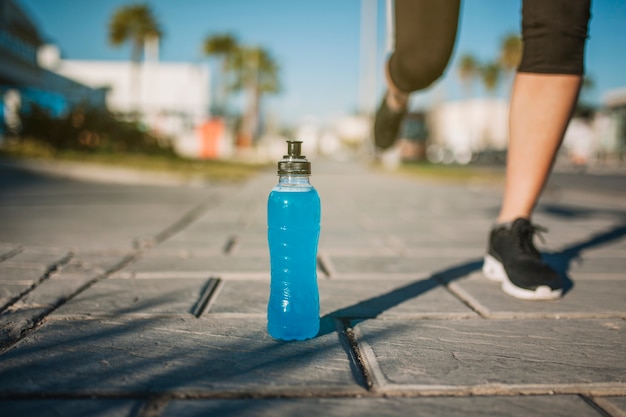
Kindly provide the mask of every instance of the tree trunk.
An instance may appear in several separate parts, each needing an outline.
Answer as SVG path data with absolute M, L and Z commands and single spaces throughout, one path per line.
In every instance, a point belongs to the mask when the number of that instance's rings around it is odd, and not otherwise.
M 138 121 L 141 107 L 141 60 L 142 42 L 133 42 L 131 62 L 131 70 L 130 99 L 131 103 L 130 107 L 133 119 Z

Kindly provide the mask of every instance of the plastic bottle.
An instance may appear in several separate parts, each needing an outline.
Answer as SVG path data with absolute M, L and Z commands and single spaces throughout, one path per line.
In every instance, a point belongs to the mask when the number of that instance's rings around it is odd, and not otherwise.
M 273 338 L 285 340 L 302 340 L 314 337 L 319 331 L 319 297 L 317 284 L 316 261 L 320 227 L 320 200 L 317 192 L 310 182 L 311 164 L 301 153 L 301 141 L 288 141 L 288 152 L 278 164 L 279 181 L 270 194 L 268 200 L 268 240 L 270 253 L 271 273 L 270 295 L 268 305 L 268 332 Z

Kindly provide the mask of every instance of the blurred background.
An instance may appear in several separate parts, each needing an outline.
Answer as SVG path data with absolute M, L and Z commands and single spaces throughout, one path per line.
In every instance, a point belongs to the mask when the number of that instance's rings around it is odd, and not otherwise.
M 72 152 L 80 154 L 138 154 L 202 160 L 274 161 L 284 153 L 284 140 L 294 138 L 304 141 L 304 154 L 344 156 L 371 154 L 371 126 L 375 109 L 384 91 L 382 68 L 385 58 L 393 47 L 389 0 L 298 1 L 278 0 L 255 1 L 151 0 L 140 3 L 123 0 L 0 0 L 0 146 L 4 152 L 39 155 Z M 502 163 L 507 141 L 508 95 L 522 46 L 519 35 L 521 1 L 473 0 L 463 2 L 456 47 L 444 77 L 425 91 L 413 95 L 403 128 L 400 150 L 402 160 L 449 164 Z M 578 105 L 559 157 L 559 165 L 576 168 L 623 165 L 626 142 L 626 35 L 626 2 L 622 0 L 600 0 L 593 2 L 586 61 L 587 74 Z

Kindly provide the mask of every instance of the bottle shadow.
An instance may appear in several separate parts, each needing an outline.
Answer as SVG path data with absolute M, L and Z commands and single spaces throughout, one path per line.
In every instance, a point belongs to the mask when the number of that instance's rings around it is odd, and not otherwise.
M 482 268 L 483 259 L 473 259 L 434 273 L 429 277 L 421 280 L 415 281 L 386 293 L 364 300 L 354 304 L 331 312 L 320 318 L 320 330 L 317 337 L 325 335 L 336 331 L 336 320 L 341 320 L 345 322 L 350 322 L 352 326 L 367 320 L 372 319 L 410 299 L 417 297 L 441 285 L 445 286 L 451 282 L 467 276 Z M 626 223 L 604 232 L 599 233 L 584 241 L 570 245 L 561 251 L 543 254 L 545 261 L 559 273 L 565 282 L 564 294 L 568 293 L 574 286 L 574 282 L 569 276 L 569 272 L 572 261 L 579 258 L 583 250 L 602 245 L 620 238 L 626 235 Z
M 482 267 L 482 259 L 474 259 L 434 273 L 429 277 L 421 280 L 415 281 L 386 293 L 378 296 L 367 299 L 346 307 L 336 310 L 325 315 L 320 320 L 320 330 L 317 336 L 322 336 L 336 331 L 335 324 L 335 319 L 348 320 L 354 325 L 366 320 L 375 318 L 384 312 L 408 300 L 419 296 L 441 285 L 446 285 L 448 283 L 468 275 Z

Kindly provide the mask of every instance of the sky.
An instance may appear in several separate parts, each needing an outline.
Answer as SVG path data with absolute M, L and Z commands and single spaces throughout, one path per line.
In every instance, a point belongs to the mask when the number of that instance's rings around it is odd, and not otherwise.
M 202 42 L 208 36 L 227 33 L 234 34 L 241 44 L 262 47 L 270 52 L 280 67 L 281 92 L 265 100 L 266 110 L 279 122 L 291 124 L 310 119 L 329 124 L 364 107 L 373 108 L 384 92 L 382 69 L 388 52 L 386 0 L 363 0 L 376 3 L 376 27 L 369 25 L 375 58 L 369 68 L 376 76 L 368 102 L 363 103 L 360 76 L 364 74 L 360 50 L 361 28 L 361 0 L 144 0 L 153 10 L 164 31 L 160 52 L 161 61 L 206 63 L 210 61 L 200 53 Z M 114 47 L 108 43 L 108 23 L 115 10 L 122 6 L 137 3 L 131 0 L 17 0 L 36 23 L 45 40 L 59 45 L 64 59 L 87 60 L 129 60 L 130 46 Z M 519 33 L 521 0 L 467 0 L 462 3 L 456 47 L 444 76 L 426 91 L 412 95 L 413 108 L 425 107 L 437 99 L 455 100 L 462 96 L 456 70 L 458 57 L 469 52 L 483 61 L 495 60 L 503 36 L 512 33 Z M 585 93 L 584 100 L 599 106 L 606 91 L 626 87 L 626 0 L 594 0 L 592 4 L 592 12 L 586 56 L 587 73 L 594 83 L 593 89 Z M 503 84 L 497 95 L 506 96 L 509 89 Z M 473 94 L 485 94 L 477 84 Z

